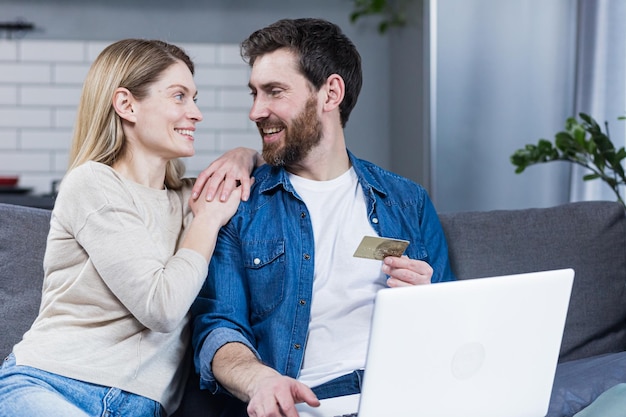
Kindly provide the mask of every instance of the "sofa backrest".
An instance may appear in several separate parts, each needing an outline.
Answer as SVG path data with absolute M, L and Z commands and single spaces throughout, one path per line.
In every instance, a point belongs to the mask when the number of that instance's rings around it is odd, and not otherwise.
M 29 328 L 37 313 L 40 305 L 43 276 L 43 258 L 51 213 L 49 210 L 4 204 L 0 204 L 0 358 L 6 356 Z
M 546 208 L 439 214 L 448 242 L 452 268 L 459 279 L 475 278 L 572 267 L 575 271 L 575 277 L 561 350 L 560 362 L 601 354 L 626 350 L 626 219 L 624 207 L 620 203 L 595 201 L 572 203 Z
M 561 351 L 561 361 L 626 350 L 626 216 L 622 205 L 612 202 L 581 202 L 548 208 L 481 212 L 465 212 L 439 214 L 448 242 L 452 268 L 459 279 L 464 279 L 572 267 L 576 273 Z M 28 329 L 36 316 L 40 303 L 43 272 L 42 264 L 50 218 L 50 210 L 0 204 L 0 357 L 6 355 Z

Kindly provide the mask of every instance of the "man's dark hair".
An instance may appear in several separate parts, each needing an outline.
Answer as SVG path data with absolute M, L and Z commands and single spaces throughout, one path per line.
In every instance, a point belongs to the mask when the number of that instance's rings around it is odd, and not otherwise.
M 341 30 L 337 25 L 322 19 L 306 18 L 299 19 L 283 19 L 253 33 L 241 43 L 241 55 L 251 67 L 257 58 L 285 47 L 299 56 L 300 71 L 318 91 L 330 75 L 337 74 L 343 78 L 345 85 L 345 95 L 340 107 L 341 125 L 345 127 L 350 114 L 356 103 L 362 84 L 361 57 L 353 43 Z

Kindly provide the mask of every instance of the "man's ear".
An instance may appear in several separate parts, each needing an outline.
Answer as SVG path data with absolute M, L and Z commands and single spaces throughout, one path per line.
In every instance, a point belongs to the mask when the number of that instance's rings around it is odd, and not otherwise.
M 327 79 L 323 87 L 326 94 L 324 105 L 324 111 L 330 111 L 338 107 L 343 100 L 345 93 L 345 85 L 344 81 L 340 75 L 336 74 L 331 74 Z
M 121 118 L 131 122 L 136 122 L 136 117 L 133 110 L 134 98 L 128 89 L 120 87 L 115 90 L 113 97 L 113 106 L 116 112 Z

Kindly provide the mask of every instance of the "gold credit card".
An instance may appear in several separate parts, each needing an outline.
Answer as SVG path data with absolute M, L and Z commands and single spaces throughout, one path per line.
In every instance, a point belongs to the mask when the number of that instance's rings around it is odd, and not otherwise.
M 405 240 L 369 236 L 365 236 L 360 243 L 353 256 L 356 257 L 381 260 L 388 256 L 402 256 L 405 250 L 408 246 L 410 242 Z

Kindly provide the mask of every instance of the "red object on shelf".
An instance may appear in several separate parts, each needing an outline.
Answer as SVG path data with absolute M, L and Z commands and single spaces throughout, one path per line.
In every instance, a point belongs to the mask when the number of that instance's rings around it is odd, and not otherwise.
M 8 187 L 12 187 L 17 185 L 19 178 L 20 177 L 14 176 L 0 176 L 0 186 Z

